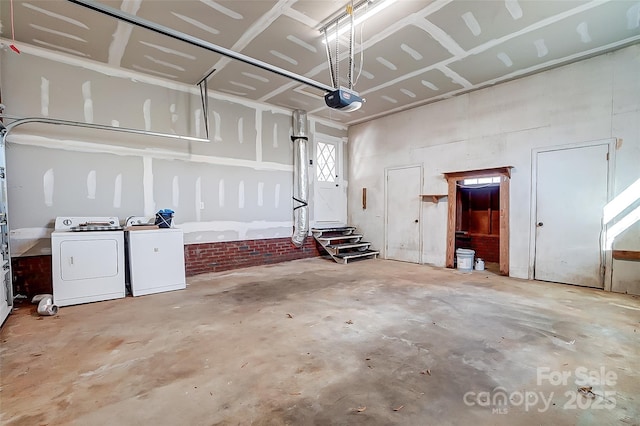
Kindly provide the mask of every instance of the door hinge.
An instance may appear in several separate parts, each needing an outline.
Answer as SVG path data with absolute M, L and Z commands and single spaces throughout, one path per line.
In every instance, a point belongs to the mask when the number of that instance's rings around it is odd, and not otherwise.
M 609 154 L 607 151 L 606 156 L 606 160 L 609 161 Z

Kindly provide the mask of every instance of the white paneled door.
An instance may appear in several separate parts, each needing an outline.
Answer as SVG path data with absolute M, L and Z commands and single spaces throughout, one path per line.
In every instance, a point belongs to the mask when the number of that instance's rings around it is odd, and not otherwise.
M 316 226 L 338 225 L 345 225 L 347 216 L 346 207 L 346 193 L 342 176 L 342 140 L 334 138 L 321 137 L 316 139 L 315 153 L 314 218 Z
M 534 279 L 598 288 L 603 288 L 604 277 L 603 272 L 604 261 L 603 250 L 603 209 L 607 202 L 608 176 L 608 158 L 609 146 L 605 144 L 541 152 L 537 153 L 536 181 L 535 254 Z
M 420 263 L 420 246 L 421 230 L 420 221 L 421 203 L 422 169 L 420 166 L 386 169 L 386 197 L 385 228 L 386 232 L 385 239 L 385 259 L 397 260 L 415 263 Z

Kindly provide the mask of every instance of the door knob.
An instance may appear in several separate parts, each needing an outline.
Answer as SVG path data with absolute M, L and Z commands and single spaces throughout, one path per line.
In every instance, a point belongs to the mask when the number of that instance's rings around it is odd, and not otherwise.
M 538 222 L 537 225 L 538 227 L 542 227 L 543 226 L 543 222 Z

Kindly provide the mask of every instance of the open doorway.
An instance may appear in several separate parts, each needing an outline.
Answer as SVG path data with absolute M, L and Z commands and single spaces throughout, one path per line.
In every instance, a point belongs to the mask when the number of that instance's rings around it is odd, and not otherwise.
M 500 167 L 500 168 L 444 173 L 448 183 L 448 214 L 447 237 L 446 266 L 452 269 L 455 265 L 455 251 L 459 248 L 466 248 L 475 250 L 476 258 L 481 257 L 485 262 L 485 266 L 503 275 L 509 275 L 509 187 L 511 167 Z
M 485 269 L 495 273 L 499 272 L 500 249 L 499 245 L 500 239 L 500 215 L 500 176 L 466 179 L 456 182 L 458 186 L 456 204 L 455 249 L 467 249 L 474 250 L 476 259 L 484 261 Z

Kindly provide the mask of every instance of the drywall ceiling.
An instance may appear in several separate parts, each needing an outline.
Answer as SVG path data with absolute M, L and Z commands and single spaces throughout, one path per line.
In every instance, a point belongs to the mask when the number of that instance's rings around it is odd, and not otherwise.
M 67 1 L 13 0 L 13 22 L 17 47 L 22 42 L 180 82 L 196 84 L 212 69 L 216 69 L 209 80 L 209 87 L 228 94 L 290 108 L 306 109 L 311 114 L 347 124 L 353 124 L 592 56 L 640 41 L 640 0 L 589 1 L 498 0 L 494 1 L 424 0 L 397 0 L 355 29 L 355 88 L 367 101 L 359 111 L 344 113 L 324 106 L 323 92 L 272 73 L 138 27 L 134 27 Z M 302 75 L 331 86 L 326 52 L 319 29 L 346 8 L 347 0 L 287 0 L 233 1 L 196 0 L 167 1 L 149 0 L 102 0 L 108 5 L 145 19 Z M 348 62 L 348 32 L 339 39 L 341 84 L 346 85 Z M 11 1 L 3 0 L 0 7 L 3 38 L 11 39 Z M 366 11 L 364 7 L 356 12 L 356 18 Z

